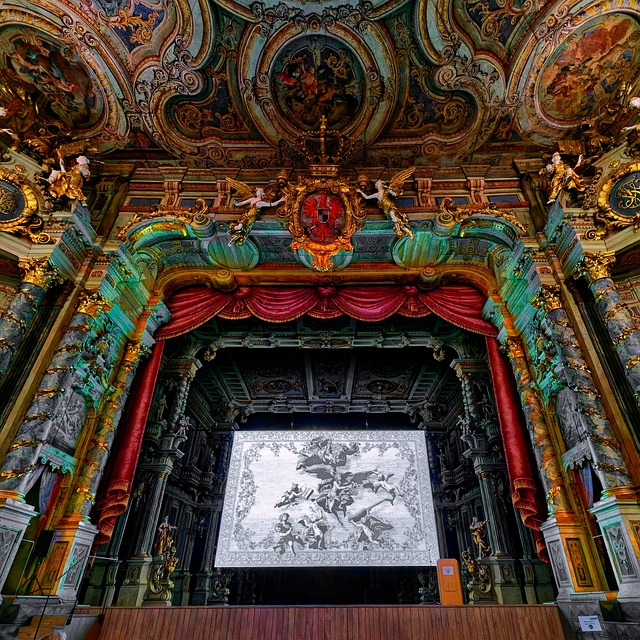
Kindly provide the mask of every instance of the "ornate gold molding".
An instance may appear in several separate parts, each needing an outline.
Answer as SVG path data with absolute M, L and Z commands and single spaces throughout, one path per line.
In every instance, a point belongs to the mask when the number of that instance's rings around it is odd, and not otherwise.
M 43 220 L 37 215 L 38 209 L 38 201 L 35 189 L 28 183 L 26 179 L 17 172 L 4 169 L 0 169 L 0 231 L 13 234 L 26 235 L 34 242 L 44 244 L 51 242 L 50 235 L 42 232 Z
M 529 236 L 528 228 L 520 221 L 513 210 L 500 210 L 495 203 L 489 203 L 482 206 L 476 205 L 466 205 L 459 206 L 455 204 L 451 198 L 443 198 L 440 207 L 440 211 L 436 217 L 436 221 L 443 226 L 450 226 L 457 222 L 458 223 L 462 222 L 473 216 L 490 216 L 507 222 L 518 228 L 520 236 Z
M 581 264 L 578 269 L 577 275 L 585 277 L 590 285 L 598 280 L 611 277 L 611 266 L 615 261 L 615 255 L 609 255 L 601 252 L 596 254 L 585 253 Z
M 534 307 L 541 309 L 546 313 L 563 308 L 563 305 L 560 294 L 560 287 L 556 285 L 542 285 L 540 290 L 534 297 L 531 302 Z
M 116 239 L 126 241 L 130 230 L 137 225 L 145 222 L 163 218 L 173 218 L 185 224 L 191 224 L 202 225 L 208 223 L 208 206 L 204 200 L 199 198 L 196 201 L 194 206 L 188 208 L 180 207 L 154 206 L 150 212 L 140 213 L 136 213 L 130 221 L 118 231 Z
M 46 290 L 54 284 L 59 284 L 64 281 L 59 272 L 56 266 L 51 264 L 48 257 L 39 259 L 27 258 L 19 261 L 18 266 L 24 272 L 23 283 L 29 283 Z

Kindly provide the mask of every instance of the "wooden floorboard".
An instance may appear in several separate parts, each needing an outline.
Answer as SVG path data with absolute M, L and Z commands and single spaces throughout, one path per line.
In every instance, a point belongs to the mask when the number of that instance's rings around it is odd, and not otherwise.
M 115 607 L 106 609 L 98 640 L 414 640 L 420 638 L 431 640 L 457 640 L 469 638 L 475 640 L 564 640 L 558 609 L 550 605 L 501 606 L 489 605 L 448 606 L 431 606 L 249 607 L 153 607 L 135 608 Z

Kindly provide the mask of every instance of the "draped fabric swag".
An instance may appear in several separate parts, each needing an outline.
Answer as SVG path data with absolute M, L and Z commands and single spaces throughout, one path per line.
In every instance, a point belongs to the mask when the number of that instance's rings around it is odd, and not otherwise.
M 105 542 L 110 538 L 115 518 L 126 509 L 155 385 L 160 366 L 164 341 L 191 331 L 217 316 L 227 319 L 241 319 L 253 316 L 268 322 L 288 322 L 305 314 L 322 319 L 333 318 L 344 314 L 362 321 L 381 321 L 395 314 L 417 318 L 433 313 L 459 327 L 486 337 L 491 372 L 514 504 L 520 510 L 524 523 L 535 531 L 541 557 L 546 556 L 539 530 L 540 525 L 546 518 L 546 511 L 537 491 L 537 486 L 527 447 L 527 434 L 518 402 L 513 376 L 498 346 L 496 328 L 481 316 L 485 300 L 484 295 L 473 286 L 461 284 L 447 284 L 430 291 L 422 291 L 415 286 L 275 287 L 260 286 L 239 288 L 230 294 L 202 286 L 189 287 L 175 293 L 166 303 L 172 315 L 170 321 L 158 330 L 152 356 L 138 376 L 120 427 L 113 462 L 102 492 L 98 542 Z

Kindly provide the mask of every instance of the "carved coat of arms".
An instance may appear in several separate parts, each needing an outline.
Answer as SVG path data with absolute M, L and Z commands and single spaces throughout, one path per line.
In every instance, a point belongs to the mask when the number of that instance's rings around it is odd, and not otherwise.
M 346 180 L 339 178 L 313 177 L 303 177 L 295 184 L 285 183 L 281 188 L 286 197 L 284 204 L 278 211 L 278 217 L 284 221 L 293 238 L 291 246 L 293 250 L 302 249 L 313 257 L 312 267 L 320 271 L 328 271 L 334 267 L 332 258 L 342 251 L 353 251 L 351 238 L 364 221 L 365 213 L 361 206 L 355 187 L 348 184 Z

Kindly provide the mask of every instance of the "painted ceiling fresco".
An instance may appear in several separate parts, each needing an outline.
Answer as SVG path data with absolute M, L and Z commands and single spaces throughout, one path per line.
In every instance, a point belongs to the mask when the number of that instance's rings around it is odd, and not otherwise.
M 346 4 L 338 0 L 304 0 L 249 2 L 234 0 L 49 0 L 25 4 L 9 0 L 0 6 L 0 78 L 4 102 L 22 91 L 44 116 L 73 136 L 125 149 L 154 148 L 202 166 L 264 167 L 291 164 L 296 138 L 326 118 L 328 127 L 347 135 L 354 144 L 354 164 L 399 165 L 468 162 L 484 148 L 549 149 L 586 120 L 607 118 L 616 96 L 633 90 L 640 64 L 638 11 L 614 1 L 577 3 L 537 0 L 386 0 Z

